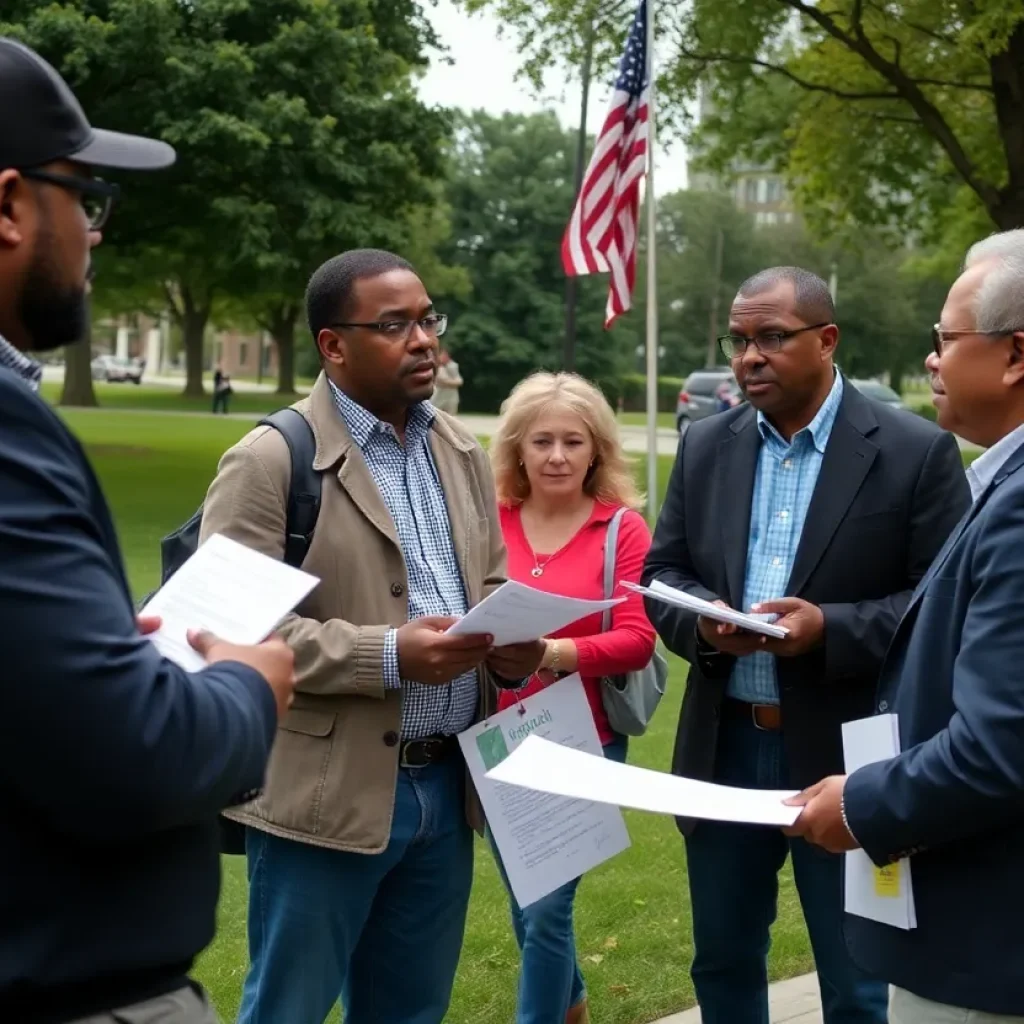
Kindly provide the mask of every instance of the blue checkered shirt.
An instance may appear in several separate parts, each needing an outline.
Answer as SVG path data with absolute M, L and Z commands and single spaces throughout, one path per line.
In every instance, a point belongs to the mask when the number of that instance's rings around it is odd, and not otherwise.
M 785 596 L 800 539 L 826 448 L 842 398 L 843 380 L 837 369 L 833 387 L 812 421 L 787 443 L 760 411 L 757 415 L 757 426 L 762 438 L 753 491 L 742 610 L 749 611 L 752 604 Z M 737 660 L 727 687 L 728 696 L 752 703 L 778 704 L 779 700 L 775 656 L 764 652 L 757 652 Z
M 429 437 L 436 410 L 425 401 L 409 409 L 404 446 L 394 430 L 331 384 L 337 407 L 351 435 L 360 450 L 395 525 L 407 569 L 409 620 L 425 616 L 463 616 L 468 610 L 465 589 L 454 548 L 445 497 L 430 450 Z M 402 737 L 412 739 L 438 734 L 455 735 L 470 726 L 475 718 L 478 700 L 477 672 L 471 671 L 444 686 L 425 685 L 400 678 L 395 629 L 386 633 L 383 666 L 384 686 L 403 690 Z
M 21 378 L 33 390 L 38 390 L 42 376 L 42 366 L 19 351 L 0 335 L 0 366 L 13 372 Z

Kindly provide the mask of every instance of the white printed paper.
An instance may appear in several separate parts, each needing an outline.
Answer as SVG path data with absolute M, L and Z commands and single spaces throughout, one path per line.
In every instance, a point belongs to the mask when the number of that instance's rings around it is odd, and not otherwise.
M 627 599 L 587 600 L 566 597 L 537 590 L 515 581 L 506 581 L 447 630 L 452 634 L 493 634 L 495 647 L 532 641 L 551 634 L 586 616 L 611 608 Z
M 877 867 L 864 851 L 858 849 L 845 854 L 845 909 L 848 913 L 907 930 L 917 928 L 916 913 L 912 884 L 910 859 L 906 858 L 882 868 Z M 893 758 L 900 753 L 898 715 L 886 714 L 846 723 L 842 727 L 846 774 L 852 773 L 868 764 Z
M 602 748 L 580 675 L 573 674 L 465 731 L 458 737 L 519 907 L 525 907 L 628 848 L 631 842 L 620 810 L 605 805 L 531 791 L 493 781 L 486 774 L 530 737 L 544 736 L 549 746 L 563 745 L 585 751 L 588 759 L 603 762 Z
M 759 616 L 740 612 L 730 608 L 724 608 L 669 586 L 655 579 L 648 588 L 622 580 L 622 586 L 656 600 L 676 606 L 720 622 L 733 624 L 747 630 L 782 639 L 788 635 L 789 630 L 766 620 L 774 615 Z
M 163 655 L 189 671 L 200 671 L 207 663 L 188 643 L 187 632 L 191 629 L 205 629 L 227 642 L 246 645 L 261 643 L 319 582 L 316 577 L 259 553 L 220 534 L 214 534 L 200 546 L 145 606 L 141 614 L 158 615 L 163 619 L 160 630 L 148 637 Z
M 490 779 L 543 792 L 682 817 L 790 827 L 796 820 L 802 808 L 786 806 L 783 802 L 798 791 L 751 790 L 704 782 L 629 765 L 622 765 L 552 743 L 531 735 L 517 750 L 487 774 Z

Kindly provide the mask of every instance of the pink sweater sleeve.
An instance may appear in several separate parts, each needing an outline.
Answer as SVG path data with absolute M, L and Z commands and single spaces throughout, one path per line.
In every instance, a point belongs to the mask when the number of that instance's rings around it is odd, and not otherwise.
M 627 600 L 613 609 L 610 628 L 607 632 L 575 639 L 578 655 L 578 671 L 585 677 L 613 675 L 642 668 L 654 654 L 657 633 L 646 616 L 641 595 L 617 586 L 620 580 L 638 583 L 651 541 L 650 531 L 640 513 L 630 510 L 622 517 L 617 544 L 615 574 L 616 588 L 612 595 L 617 597 L 626 596 Z

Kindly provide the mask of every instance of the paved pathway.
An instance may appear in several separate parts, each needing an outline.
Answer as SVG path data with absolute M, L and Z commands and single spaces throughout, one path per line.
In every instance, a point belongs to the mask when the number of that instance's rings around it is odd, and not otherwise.
M 620 433 L 624 449 L 631 454 L 641 454 L 647 452 L 647 434 L 645 426 L 620 425 Z M 497 416 L 474 414 L 465 414 L 461 417 L 469 429 L 479 436 L 489 437 L 493 434 Z M 659 428 L 657 450 L 659 455 L 675 455 L 679 438 L 673 428 Z M 274 382 L 258 384 L 252 381 L 233 381 L 232 386 L 239 392 L 262 393 L 272 392 L 276 386 Z M 146 374 L 144 384 L 180 388 L 183 379 L 179 377 Z M 63 366 L 45 366 L 43 379 L 54 380 L 63 380 Z M 965 450 L 980 450 L 978 446 L 958 437 L 959 446 Z M 235 413 L 231 418 L 257 420 L 261 414 Z M 198 415 L 211 415 L 208 413 L 193 412 L 177 414 Z M 309 389 L 299 386 L 297 390 L 302 393 Z
M 769 989 L 770 1017 L 772 1024 L 822 1024 L 819 993 L 816 974 L 810 974 L 774 984 Z M 654 1024 L 699 1024 L 701 1019 L 699 1010 L 693 1009 L 663 1019 Z

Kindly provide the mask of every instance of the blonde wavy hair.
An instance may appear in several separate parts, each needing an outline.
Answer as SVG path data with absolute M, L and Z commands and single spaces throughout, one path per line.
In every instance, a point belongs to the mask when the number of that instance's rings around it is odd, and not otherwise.
M 541 414 L 553 409 L 559 409 L 578 415 L 587 427 L 595 446 L 594 464 L 584 480 L 584 493 L 605 503 L 639 509 L 644 505 L 644 497 L 637 489 L 632 471 L 622 449 L 615 414 L 601 391 L 594 385 L 577 374 L 537 372 L 521 381 L 502 404 L 500 418 L 490 444 L 490 453 L 499 504 L 510 505 L 521 503 L 529 494 L 529 482 L 520 463 L 520 449 L 530 427 Z

